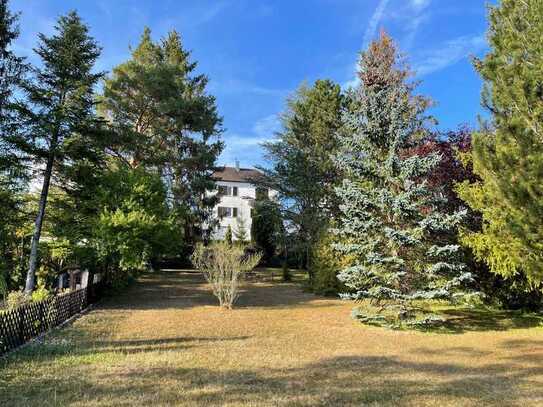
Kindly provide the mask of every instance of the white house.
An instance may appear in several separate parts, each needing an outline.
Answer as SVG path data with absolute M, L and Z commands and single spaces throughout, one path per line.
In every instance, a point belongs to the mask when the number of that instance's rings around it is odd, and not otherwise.
M 235 167 L 227 167 L 227 166 L 216 168 L 213 177 L 216 181 L 217 188 L 215 193 L 219 194 L 220 200 L 214 209 L 214 215 L 219 222 L 219 224 L 213 232 L 212 239 L 223 240 L 229 225 L 234 235 L 242 223 L 247 233 L 247 239 L 251 238 L 250 233 L 252 221 L 252 211 L 257 197 L 266 196 L 273 197 L 267 189 L 258 188 L 250 182 L 262 175 L 257 169 L 240 168 L 237 162 Z

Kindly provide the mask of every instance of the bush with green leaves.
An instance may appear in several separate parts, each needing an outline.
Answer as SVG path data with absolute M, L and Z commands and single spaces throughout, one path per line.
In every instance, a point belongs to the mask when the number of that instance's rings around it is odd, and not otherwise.
M 50 291 L 48 290 L 43 286 L 40 286 L 32 292 L 31 298 L 32 302 L 37 302 L 42 301 L 48 299 L 52 295 Z
M 221 308 L 231 309 L 238 298 L 239 294 L 239 287 L 244 274 L 252 270 L 259 262 L 262 256 L 261 253 L 247 253 L 242 246 L 236 245 L 230 246 L 225 241 L 207 246 L 201 244 L 197 245 L 191 259 L 195 267 L 204 274 L 219 302 Z
M 166 192 L 160 177 L 139 168 L 134 169 L 122 167 L 108 173 L 104 178 L 104 184 L 101 190 L 101 196 L 97 197 L 99 203 L 103 208 L 96 222 L 94 237 L 100 258 L 114 267 L 122 279 L 128 278 L 131 273 L 148 269 L 152 260 L 163 254 L 173 252 L 181 246 L 181 231 L 176 228 L 166 205 Z
M 277 204 L 268 199 L 261 199 L 256 201 L 252 214 L 251 235 L 252 240 L 263 252 L 264 261 L 269 263 L 274 255 L 280 242 L 283 229 L 281 214 Z
M 328 232 L 324 232 L 314 246 L 312 255 L 313 259 L 312 266 L 313 268 L 314 280 L 312 288 L 316 293 L 324 295 L 336 295 L 341 292 L 346 292 L 346 287 L 338 280 L 337 276 L 340 271 L 349 266 L 354 262 L 354 257 L 337 252 L 333 247 L 334 244 L 340 243 L 340 239 L 332 233 Z
M 21 291 L 13 291 L 8 294 L 6 301 L 6 307 L 9 309 L 13 309 L 28 303 L 31 299 L 28 295 Z

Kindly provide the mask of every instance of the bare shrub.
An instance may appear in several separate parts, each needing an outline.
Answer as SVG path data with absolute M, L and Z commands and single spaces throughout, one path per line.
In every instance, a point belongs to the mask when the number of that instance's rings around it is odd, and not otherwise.
M 226 243 L 215 243 L 209 246 L 198 245 L 195 250 L 191 259 L 195 267 L 202 271 L 212 288 L 214 295 L 218 298 L 220 306 L 228 309 L 232 308 L 239 295 L 239 287 L 244 274 L 254 268 L 259 262 L 262 256 L 261 253 L 251 254 L 245 253 L 244 248 L 237 246 L 231 246 Z

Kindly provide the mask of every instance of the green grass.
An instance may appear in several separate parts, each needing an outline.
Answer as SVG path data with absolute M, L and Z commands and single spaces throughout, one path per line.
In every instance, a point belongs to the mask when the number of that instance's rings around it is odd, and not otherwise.
M 249 282 L 233 311 L 220 310 L 200 274 L 183 272 L 158 273 L 146 275 L 124 293 L 101 303 L 99 307 L 65 328 L 47 336 L 43 342 L 25 348 L 9 356 L 0 366 L 0 404 L 7 406 L 112 406 L 219 405 L 236 406 L 403 405 L 422 406 L 543 405 L 543 333 L 540 316 L 482 310 L 473 311 L 449 308 L 442 310 L 458 329 L 440 333 L 389 330 L 364 326 L 349 317 L 353 304 L 333 299 L 317 297 L 300 289 L 298 283 L 280 283 L 280 269 L 271 280 L 271 270 L 259 270 L 255 279 Z M 296 274 L 296 282 L 303 281 L 304 275 Z

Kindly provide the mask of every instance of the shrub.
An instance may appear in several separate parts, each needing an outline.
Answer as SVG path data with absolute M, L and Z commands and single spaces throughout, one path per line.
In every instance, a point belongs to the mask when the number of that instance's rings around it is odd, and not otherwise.
M 246 253 L 243 247 L 235 246 L 231 246 L 226 243 L 222 242 L 220 243 L 215 243 L 207 247 L 200 244 L 196 248 L 191 258 L 195 267 L 204 273 L 205 277 L 212 287 L 213 293 L 218 299 L 221 307 L 231 309 L 239 295 L 239 285 L 244 273 L 253 269 L 259 262 L 262 256 L 260 253 L 252 254 Z
M 51 293 L 43 286 L 41 286 L 32 292 L 31 301 L 36 302 L 44 300 L 50 297 Z
M 316 293 L 323 295 L 335 295 L 346 289 L 337 278 L 339 271 L 349 266 L 353 261 L 352 257 L 343 255 L 334 250 L 332 245 L 339 242 L 337 237 L 329 232 L 324 232 L 313 248 L 312 260 L 312 267 L 314 276 L 313 289 Z
M 13 309 L 25 304 L 29 302 L 30 297 L 23 292 L 21 291 L 13 291 L 8 294 L 7 298 L 6 303 L 8 309 Z
M 232 230 L 230 225 L 228 225 L 225 236 L 225 242 L 230 246 L 232 246 L 233 242 L 233 237 Z

